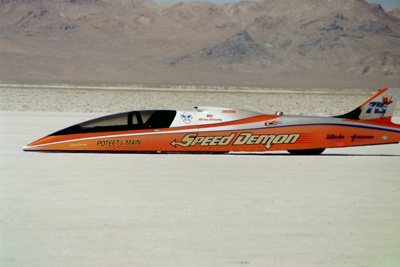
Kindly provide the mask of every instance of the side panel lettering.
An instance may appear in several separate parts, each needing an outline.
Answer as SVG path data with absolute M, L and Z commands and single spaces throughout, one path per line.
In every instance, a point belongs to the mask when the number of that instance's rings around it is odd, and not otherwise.
M 277 135 L 273 134 L 265 135 L 254 135 L 248 132 L 242 132 L 235 138 L 238 133 L 233 133 L 228 136 L 199 136 L 196 134 L 187 134 L 179 141 L 175 140 L 170 144 L 175 147 L 177 146 L 186 147 L 199 145 L 200 146 L 209 146 L 246 145 L 264 145 L 267 150 L 271 148 L 274 144 L 292 144 L 296 143 L 300 136 L 300 134 L 283 134 Z

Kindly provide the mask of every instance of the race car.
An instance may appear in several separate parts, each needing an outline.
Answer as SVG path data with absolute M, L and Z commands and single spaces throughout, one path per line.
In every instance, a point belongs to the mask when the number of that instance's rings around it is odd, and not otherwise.
M 148 110 L 124 112 L 94 119 L 71 126 L 42 138 L 23 147 L 23 151 L 113 152 L 180 153 L 226 153 L 235 151 L 248 152 L 263 152 L 285 150 L 296 155 L 315 155 L 320 154 L 327 148 L 331 148 L 398 143 L 400 139 L 400 125 L 394 124 L 391 119 L 400 93 L 400 89 L 384 88 L 360 106 L 348 113 L 332 117 L 285 115 L 279 112 L 270 115 L 251 111 L 229 108 L 205 107 L 195 107 L 191 110 L 184 111 L 174 110 Z

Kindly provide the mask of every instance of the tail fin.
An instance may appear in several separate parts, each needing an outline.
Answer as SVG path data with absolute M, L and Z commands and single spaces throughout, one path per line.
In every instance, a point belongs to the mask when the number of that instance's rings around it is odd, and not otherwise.
M 385 119 L 389 119 L 390 120 L 392 116 L 395 109 L 396 102 L 398 101 L 400 94 L 400 88 L 385 88 L 380 90 L 373 96 L 360 106 L 352 111 L 348 113 L 341 115 L 335 117 L 342 118 L 360 120 Z

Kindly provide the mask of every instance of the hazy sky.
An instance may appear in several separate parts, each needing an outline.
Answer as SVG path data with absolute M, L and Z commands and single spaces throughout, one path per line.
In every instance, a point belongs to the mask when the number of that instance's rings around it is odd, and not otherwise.
M 400 7 L 400 0 L 365 0 L 369 3 L 377 3 L 381 5 L 384 9 L 394 8 L 396 7 Z
M 400 0 L 366 0 L 367 2 L 372 3 L 379 3 L 385 9 L 391 8 L 400 7 Z M 216 4 L 229 3 L 238 2 L 242 0 L 210 0 L 208 1 Z M 177 3 L 182 2 L 195 1 L 193 0 L 154 0 L 154 1 L 163 3 L 168 2 Z M 196 0 L 198 1 L 200 0 Z

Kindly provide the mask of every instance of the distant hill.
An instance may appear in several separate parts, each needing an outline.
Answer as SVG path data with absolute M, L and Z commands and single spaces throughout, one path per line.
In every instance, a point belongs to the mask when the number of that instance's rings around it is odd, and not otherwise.
M 207 2 L 189 2 L 177 4 L 162 4 L 147 0 L 0 0 L 0 80 L 68 82 L 178 84 L 298 87 L 310 86 L 333 87 L 373 87 L 400 86 L 400 21 L 397 8 L 386 12 L 379 5 L 369 4 L 362 0 L 317 1 L 313 0 L 269 0 L 218 5 Z
M 385 10 L 387 13 L 400 19 L 400 7 L 396 8 L 394 8 L 386 10 Z

